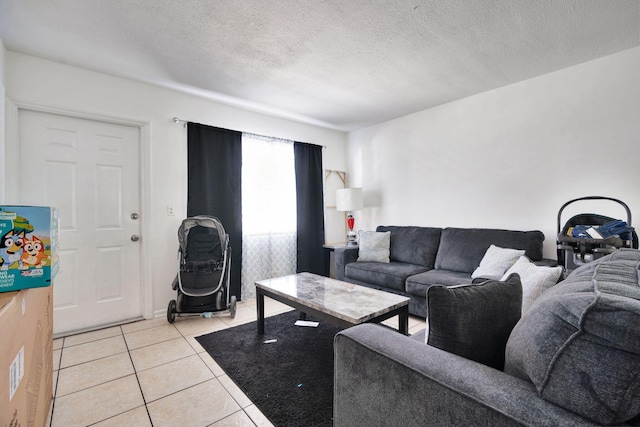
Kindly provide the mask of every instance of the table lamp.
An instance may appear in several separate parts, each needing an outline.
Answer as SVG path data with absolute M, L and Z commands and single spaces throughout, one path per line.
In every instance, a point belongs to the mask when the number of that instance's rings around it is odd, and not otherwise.
M 356 234 L 354 230 L 355 220 L 352 214 L 353 211 L 360 210 L 363 208 L 362 188 L 347 188 L 345 189 L 340 189 L 336 190 L 336 210 L 348 212 L 347 217 L 347 225 L 349 230 L 347 234 L 347 243 L 350 245 L 356 245 Z

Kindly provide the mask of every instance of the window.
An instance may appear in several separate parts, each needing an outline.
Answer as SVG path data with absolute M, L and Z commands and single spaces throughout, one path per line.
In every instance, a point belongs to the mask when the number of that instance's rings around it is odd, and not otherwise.
M 242 204 L 243 250 L 242 273 L 242 298 L 254 297 L 255 293 L 254 281 L 296 273 L 296 186 L 293 141 L 270 138 L 243 133 L 242 142 Z

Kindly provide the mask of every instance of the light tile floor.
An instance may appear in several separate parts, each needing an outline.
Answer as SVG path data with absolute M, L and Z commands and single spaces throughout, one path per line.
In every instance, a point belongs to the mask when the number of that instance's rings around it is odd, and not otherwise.
M 156 318 L 61 338 L 54 340 L 53 400 L 49 427 L 95 426 L 100 427 L 114 426 L 141 427 L 183 426 L 187 427 L 224 426 L 268 426 L 272 425 L 197 342 L 194 337 L 256 320 L 257 316 L 255 298 L 238 303 L 236 317 L 232 320 L 227 313 L 220 313 L 209 319 L 198 317 L 180 317 L 171 325 L 164 317 Z M 265 313 L 269 316 L 289 311 L 290 307 L 265 297 Z M 425 327 L 424 319 L 410 317 L 409 326 L 411 335 Z M 397 329 L 397 317 L 383 322 Z

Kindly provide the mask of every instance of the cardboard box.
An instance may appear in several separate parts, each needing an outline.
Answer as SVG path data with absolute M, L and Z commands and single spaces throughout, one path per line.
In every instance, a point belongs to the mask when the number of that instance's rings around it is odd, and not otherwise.
M 47 287 L 28 289 L 15 292 L 0 294 L 0 426 L 17 427 L 44 427 L 47 423 L 53 394 L 52 390 L 53 346 L 53 301 L 52 286 Z
M 23 206 L 0 206 L 0 292 L 6 292 L 29 288 L 50 286 L 59 268 L 57 251 L 59 230 L 58 209 L 49 207 Z

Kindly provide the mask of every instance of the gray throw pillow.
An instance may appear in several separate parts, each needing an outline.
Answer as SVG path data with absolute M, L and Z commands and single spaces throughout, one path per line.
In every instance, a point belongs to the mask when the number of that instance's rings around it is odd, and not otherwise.
M 359 239 L 358 262 L 373 262 L 390 263 L 390 239 L 391 233 L 389 232 L 359 231 Z
M 542 398 L 601 424 L 620 424 L 640 415 L 640 280 L 639 261 L 609 261 L 610 258 L 587 269 L 582 269 L 576 277 L 572 274 L 568 279 L 544 292 L 533 304 L 513 330 L 506 349 L 505 372 L 532 382 Z
M 560 266 L 554 267 L 538 266 L 533 263 L 526 257 L 522 255 L 514 265 L 510 267 L 501 279 L 504 280 L 511 274 L 516 273 L 520 276 L 523 292 L 523 296 L 522 313 L 526 312 L 534 301 L 547 289 L 556 284 L 562 274 L 563 268 Z
M 487 281 L 477 284 L 448 287 L 437 285 L 429 287 L 427 294 L 427 319 L 429 327 L 427 344 L 495 368 L 501 370 L 504 366 L 504 354 L 506 344 L 513 327 L 521 317 L 522 289 L 519 276 L 514 273 L 504 281 Z
M 519 258 L 525 254 L 525 250 L 521 250 L 508 248 L 502 248 L 492 244 L 487 250 L 479 265 L 474 271 L 471 276 L 472 279 L 483 278 L 499 280 L 511 266 L 513 266 Z

